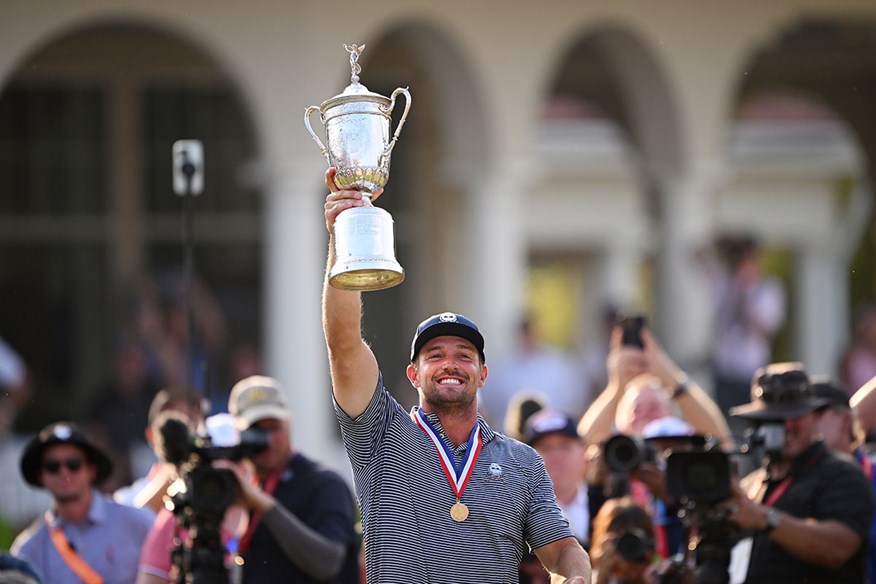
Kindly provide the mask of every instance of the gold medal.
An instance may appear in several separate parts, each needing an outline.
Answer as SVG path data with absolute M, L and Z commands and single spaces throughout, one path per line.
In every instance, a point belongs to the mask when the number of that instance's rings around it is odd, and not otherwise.
M 450 514 L 453 520 L 457 522 L 461 522 L 465 521 L 469 514 L 469 510 L 467 506 L 458 500 L 450 509 Z

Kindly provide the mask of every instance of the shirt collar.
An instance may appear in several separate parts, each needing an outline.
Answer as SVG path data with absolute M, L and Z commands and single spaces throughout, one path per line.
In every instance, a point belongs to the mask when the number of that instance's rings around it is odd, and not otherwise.
M 492 440 L 495 436 L 494 432 L 488 425 L 479 412 L 477 416 L 480 427 L 481 440 L 482 444 L 486 444 Z M 431 413 L 423 412 L 425 416 L 434 427 L 440 430 L 443 435 L 443 427 L 437 414 L 430 412 Z M 411 412 L 416 412 L 419 406 L 414 406 Z
M 85 518 L 85 522 L 92 524 L 100 524 L 105 522 L 107 515 L 107 502 L 96 490 L 92 489 L 91 494 L 91 503 Z M 49 525 L 52 528 L 59 526 L 63 526 L 68 523 L 52 509 L 46 513 L 46 518 Z

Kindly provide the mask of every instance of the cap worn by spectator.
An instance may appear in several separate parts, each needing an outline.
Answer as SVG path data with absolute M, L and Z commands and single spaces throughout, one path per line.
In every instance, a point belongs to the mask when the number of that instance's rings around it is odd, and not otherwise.
M 548 435 L 553 434 L 559 434 L 575 438 L 580 439 L 575 421 L 569 416 L 561 412 L 550 410 L 542 410 L 532 415 L 527 421 L 524 430 L 524 442 L 530 446 L 534 446 L 539 440 Z
M 20 463 L 20 470 L 26 482 L 37 487 L 42 487 L 41 472 L 42 456 L 46 449 L 56 444 L 70 444 L 80 448 L 85 454 L 88 461 L 96 467 L 95 485 L 100 484 L 112 474 L 112 464 L 109 457 L 94 443 L 82 429 L 72 422 L 58 422 L 47 426 L 25 446 Z
M 688 438 L 694 435 L 694 428 L 689 424 L 680 418 L 673 416 L 665 416 L 650 422 L 642 428 L 642 437 L 647 440 L 654 439 L 665 439 Z
M 246 429 L 262 419 L 276 419 L 285 420 L 289 419 L 289 411 L 279 383 L 274 378 L 256 375 L 242 379 L 233 387 L 230 395 L 228 408 L 231 415 L 235 417 L 239 429 Z
M 415 361 L 417 355 L 424 345 L 430 340 L 440 336 L 453 336 L 460 337 L 469 341 L 476 347 L 482 361 L 485 361 L 484 344 L 484 339 L 475 323 L 463 315 L 450 312 L 445 312 L 429 317 L 418 325 L 412 342 L 411 353 L 411 362 Z
M 751 388 L 751 402 L 731 409 L 729 414 L 746 419 L 762 421 L 771 420 L 784 420 L 796 418 L 812 412 L 819 408 L 821 403 L 815 396 L 808 375 L 800 362 L 789 362 L 787 363 L 773 363 L 757 370 L 753 377 Z

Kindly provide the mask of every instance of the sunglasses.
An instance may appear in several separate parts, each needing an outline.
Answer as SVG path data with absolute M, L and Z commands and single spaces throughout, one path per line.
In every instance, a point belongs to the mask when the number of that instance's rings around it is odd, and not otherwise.
M 70 472 L 76 472 L 82 468 L 84 463 L 83 459 L 80 457 L 71 457 L 63 460 L 47 459 L 43 461 L 42 466 L 43 470 L 50 474 L 58 474 L 64 465 Z

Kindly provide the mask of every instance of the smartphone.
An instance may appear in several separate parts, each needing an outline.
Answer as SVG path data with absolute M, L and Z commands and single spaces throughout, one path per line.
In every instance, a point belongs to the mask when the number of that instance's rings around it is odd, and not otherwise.
M 646 316 L 640 315 L 631 316 L 623 317 L 620 322 L 623 331 L 622 342 L 624 346 L 632 346 L 640 348 L 644 347 L 641 337 L 641 331 L 647 324 Z

